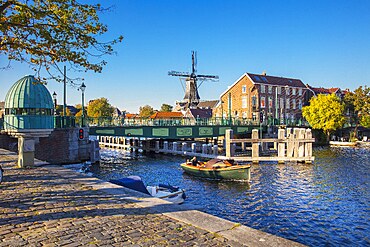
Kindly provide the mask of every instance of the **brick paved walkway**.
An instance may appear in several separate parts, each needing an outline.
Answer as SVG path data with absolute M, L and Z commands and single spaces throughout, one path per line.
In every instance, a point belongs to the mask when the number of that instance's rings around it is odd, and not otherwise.
M 155 198 L 140 198 L 144 194 L 133 194 L 124 190 L 120 187 L 97 179 L 88 177 L 57 166 L 47 166 L 28 169 L 19 169 L 15 167 L 17 156 L 13 153 L 0 149 L 0 165 L 5 169 L 3 181 L 0 185 L 0 246 L 240 246 L 244 244 L 251 246 L 299 246 L 299 244 L 237 224 L 194 210 L 174 206 Z
M 73 177 L 66 178 L 48 168 L 15 169 L 15 157 L 0 152 L 1 165 L 5 170 L 4 182 L 0 184 L 0 246 L 123 246 L 127 245 L 146 246 L 228 246 L 229 244 L 227 240 L 214 234 L 177 221 L 160 214 L 154 214 L 132 202 L 120 199 L 73 180 Z M 76 174 L 75 179 L 82 175 Z

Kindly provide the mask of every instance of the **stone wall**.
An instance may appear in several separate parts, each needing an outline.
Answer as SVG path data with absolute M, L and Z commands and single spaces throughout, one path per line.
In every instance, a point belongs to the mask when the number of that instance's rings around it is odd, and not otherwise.
M 49 137 L 35 138 L 35 158 L 44 161 L 54 164 L 63 164 L 78 163 L 86 161 L 97 162 L 100 158 L 98 141 L 89 141 L 88 128 L 84 128 L 84 139 L 80 140 L 78 136 L 79 134 L 79 128 L 70 128 L 68 129 L 54 129 Z M 18 150 L 18 139 L 4 134 L 0 135 L 0 147 L 9 150 L 17 152 Z

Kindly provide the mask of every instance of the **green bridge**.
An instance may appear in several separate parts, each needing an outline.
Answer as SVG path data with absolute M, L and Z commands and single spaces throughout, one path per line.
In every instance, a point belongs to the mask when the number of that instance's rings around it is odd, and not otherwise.
M 227 126 L 223 125 L 217 126 L 186 126 L 182 125 L 180 126 L 124 126 L 106 127 L 90 126 L 89 131 L 89 135 L 112 136 L 124 136 L 128 137 L 151 138 L 173 139 L 190 138 L 209 138 L 214 137 L 221 136 L 225 135 L 225 130 L 229 129 L 233 129 L 235 134 L 244 134 L 251 133 L 253 128 L 258 128 L 261 126 Z
M 260 122 L 243 119 L 243 120 L 234 118 L 222 119 L 217 118 L 203 119 L 162 119 L 158 120 L 148 119 L 126 119 L 110 117 L 98 118 L 85 117 L 85 118 L 70 116 L 54 116 L 54 127 L 57 128 L 84 127 L 89 127 L 89 135 L 110 136 L 118 136 L 144 138 L 180 139 L 185 138 L 208 138 L 221 136 L 225 135 L 225 130 L 230 129 L 234 130 L 234 134 L 250 134 L 253 129 L 262 129 L 262 131 L 266 131 L 268 126 L 275 125 L 271 122 L 259 123 Z M 0 119 L 0 127 L 3 128 L 3 119 Z

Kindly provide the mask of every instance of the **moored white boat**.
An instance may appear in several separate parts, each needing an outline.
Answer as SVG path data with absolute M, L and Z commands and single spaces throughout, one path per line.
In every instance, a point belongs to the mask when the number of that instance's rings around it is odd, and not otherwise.
M 157 186 L 145 186 L 142 180 L 139 176 L 131 176 L 123 178 L 116 180 L 109 180 L 113 183 L 131 189 L 162 199 L 163 199 L 172 203 L 179 204 L 183 203 L 186 197 L 185 190 L 179 188 L 174 186 L 161 184 Z

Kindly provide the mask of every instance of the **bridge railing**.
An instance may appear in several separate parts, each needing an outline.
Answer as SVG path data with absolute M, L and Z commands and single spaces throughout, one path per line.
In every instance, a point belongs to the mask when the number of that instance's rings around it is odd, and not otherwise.
M 110 117 L 106 117 L 94 118 L 89 117 L 84 119 L 85 125 L 90 126 L 178 126 L 185 125 L 183 126 L 196 125 L 256 125 L 260 123 L 251 119 L 231 118 L 205 118 L 207 119 L 202 118 L 192 119 L 188 118 L 168 119 L 160 119 L 138 118 L 130 119 Z
M 118 126 L 183 126 L 181 125 L 187 126 L 192 125 L 196 126 L 203 125 L 258 125 L 280 125 L 280 121 L 265 121 L 263 124 L 255 120 L 243 118 L 205 118 L 207 119 L 199 118 L 194 119 L 188 118 L 166 119 L 133 118 L 130 119 L 118 117 L 100 117 L 96 118 L 90 117 L 62 116 L 54 116 L 54 128 L 65 128 L 87 126 L 101 126 L 105 127 Z M 309 126 L 307 122 L 303 121 L 287 121 L 285 125 L 294 126 Z M 3 129 L 3 120 L 4 119 L 0 118 L 0 128 Z

